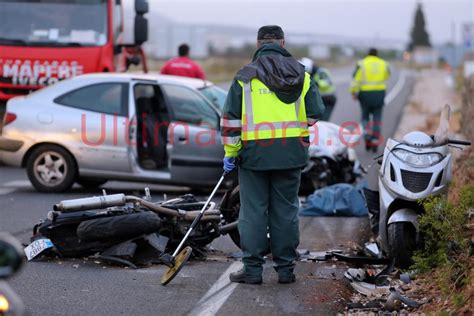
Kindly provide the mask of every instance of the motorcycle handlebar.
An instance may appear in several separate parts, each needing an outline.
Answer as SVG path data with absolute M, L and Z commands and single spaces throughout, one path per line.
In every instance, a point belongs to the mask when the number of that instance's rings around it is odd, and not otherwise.
M 448 139 L 448 144 L 461 145 L 467 146 L 471 146 L 471 142 L 467 141 L 456 140 Z
M 467 146 L 471 146 L 471 142 L 467 141 L 457 140 L 451 139 L 447 139 L 447 144 L 460 145 Z M 431 137 L 434 141 L 435 139 L 435 135 L 431 135 Z

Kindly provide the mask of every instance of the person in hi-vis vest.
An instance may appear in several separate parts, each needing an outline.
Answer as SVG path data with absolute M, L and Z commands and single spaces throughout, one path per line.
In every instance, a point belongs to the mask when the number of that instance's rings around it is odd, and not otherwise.
M 260 27 L 257 37 L 257 49 L 252 62 L 237 73 L 227 97 L 221 121 L 221 133 L 225 151 L 224 170 L 230 173 L 238 164 L 241 203 L 238 226 L 243 257 L 243 269 L 230 275 L 230 281 L 251 284 L 262 284 L 262 268 L 265 253 L 270 246 L 278 277 L 278 283 L 290 283 L 295 282 L 294 267 L 297 256 L 296 249 L 299 243 L 298 218 L 298 193 L 302 168 L 306 165 L 308 158 L 309 134 L 308 126 L 315 124 L 324 111 L 324 106 L 316 84 L 304 68 L 284 47 L 285 42 L 283 30 L 278 26 L 271 25 Z M 271 242 L 267 241 L 269 232 Z
M 316 83 L 318 87 L 320 93 L 325 107 L 325 111 L 320 120 L 329 121 L 337 100 L 336 93 L 336 86 L 333 80 L 332 81 L 332 76 L 329 70 L 316 64 L 313 60 L 307 57 L 304 57 L 299 60 L 305 67 L 305 71 L 309 73 Z
M 378 54 L 376 48 L 371 48 L 365 58 L 359 61 L 353 74 L 353 78 L 350 89 L 354 99 L 360 101 L 362 115 L 361 122 L 363 126 L 365 142 L 367 151 L 377 152 L 377 148 L 382 139 L 381 135 L 382 115 L 387 81 L 390 77 L 390 68 L 388 63 L 377 56 Z

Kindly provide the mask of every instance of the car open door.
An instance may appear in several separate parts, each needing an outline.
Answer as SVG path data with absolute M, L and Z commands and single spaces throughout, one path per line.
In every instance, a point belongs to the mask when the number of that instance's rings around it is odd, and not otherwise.
M 160 86 L 164 94 L 171 116 L 171 121 L 168 130 L 168 142 L 167 146 L 170 162 L 171 177 L 173 182 L 181 183 L 189 185 L 212 185 L 217 181 L 222 173 L 222 160 L 224 153 L 219 130 L 219 123 L 220 117 L 216 109 L 202 95 L 190 88 L 184 86 L 171 84 L 161 84 Z

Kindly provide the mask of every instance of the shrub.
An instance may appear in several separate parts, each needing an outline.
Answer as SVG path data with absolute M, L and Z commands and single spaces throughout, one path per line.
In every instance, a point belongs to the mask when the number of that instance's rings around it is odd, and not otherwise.
M 446 198 L 442 196 L 431 197 L 422 201 L 424 206 L 425 212 L 419 219 L 419 227 L 424 239 L 424 244 L 422 248 L 415 253 L 413 268 L 421 272 L 426 272 L 430 271 L 434 268 L 439 268 L 435 276 L 438 285 L 444 294 L 451 297 L 452 301 L 458 306 L 462 304 L 461 296 L 456 293 L 458 289 L 469 283 L 471 265 L 468 257 L 471 255 L 471 242 L 466 229 L 467 219 L 467 211 L 474 208 L 474 184 L 464 186 L 460 191 L 459 198 L 456 204 L 448 202 Z

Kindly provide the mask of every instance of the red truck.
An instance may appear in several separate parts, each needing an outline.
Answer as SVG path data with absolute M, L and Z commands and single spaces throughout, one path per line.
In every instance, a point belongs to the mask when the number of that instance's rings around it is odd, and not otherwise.
M 142 64 L 143 71 L 147 71 L 146 60 L 141 46 L 148 38 L 148 22 L 144 16 L 148 11 L 148 2 L 144 0 L 135 0 L 134 37 L 133 43 L 124 44 L 124 11 L 122 7 L 122 0 L 0 0 L 0 104 L 15 96 L 27 94 L 46 85 L 80 74 L 95 72 L 125 72 L 130 64 Z

